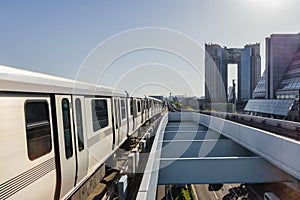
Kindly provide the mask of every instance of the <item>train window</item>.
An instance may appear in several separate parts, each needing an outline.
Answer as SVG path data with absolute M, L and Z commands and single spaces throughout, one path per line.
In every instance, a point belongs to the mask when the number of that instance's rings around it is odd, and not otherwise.
M 71 157 L 72 157 L 73 153 L 72 140 L 71 123 L 70 118 L 70 109 L 69 100 L 65 98 L 63 99 L 62 100 L 62 111 L 63 123 L 64 135 L 65 151 L 65 155 L 67 159 Z
M 130 115 L 133 115 L 133 101 L 134 100 L 130 99 Z
M 81 100 L 77 98 L 75 101 L 76 117 L 76 123 L 77 133 L 78 147 L 79 151 L 82 151 L 84 148 L 84 144 L 83 140 L 84 142 L 83 130 L 82 115 Z
M 125 119 L 126 117 L 126 113 L 125 100 L 121 100 L 121 111 L 122 119 Z
M 92 100 L 92 112 L 93 124 L 93 128 L 94 132 L 95 132 L 107 126 L 108 126 L 108 114 L 107 101 L 105 100 Z
M 30 160 L 34 160 L 50 152 L 52 147 L 51 136 L 51 129 L 49 115 L 49 109 L 47 101 L 27 101 L 25 104 L 25 112 L 26 130 L 27 146 L 28 152 L 28 156 Z
M 140 112 L 141 112 L 141 104 L 139 99 L 137 102 L 137 111 Z

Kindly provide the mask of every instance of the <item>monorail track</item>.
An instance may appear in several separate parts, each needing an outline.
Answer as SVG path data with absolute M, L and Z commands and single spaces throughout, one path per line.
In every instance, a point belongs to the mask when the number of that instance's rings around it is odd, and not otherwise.
M 300 123 L 285 120 L 281 120 L 275 119 L 249 115 L 237 114 L 221 112 L 216 112 L 198 111 L 200 110 L 195 111 L 179 109 L 177 108 L 173 105 L 169 103 L 169 110 L 173 111 L 174 112 L 194 112 L 224 119 L 245 125 L 264 130 L 275 134 L 299 141 L 300 141 Z
M 135 199 L 138 191 L 139 185 L 143 177 L 143 173 L 141 173 L 144 169 L 147 162 L 148 156 L 141 156 L 139 165 L 139 169 L 138 173 L 131 174 L 126 170 L 128 163 L 126 159 L 129 154 L 132 153 L 132 149 L 137 148 L 139 149 L 139 153 L 148 153 L 152 147 L 153 137 L 150 138 L 149 144 L 146 149 L 146 152 L 142 152 L 141 146 L 139 146 L 141 139 L 145 138 L 145 134 L 148 132 L 151 127 L 152 123 L 149 121 L 142 126 L 137 131 L 134 136 L 130 138 L 120 147 L 121 151 L 116 153 L 118 158 L 111 157 L 109 162 L 116 162 L 115 167 L 111 168 L 110 166 L 106 171 L 106 176 L 99 182 L 92 193 L 85 200 L 116 199 L 123 199 L 119 198 L 117 185 L 122 175 L 130 175 L 128 179 L 128 186 L 127 199 Z M 159 124 L 160 116 L 161 115 L 157 115 L 152 121 L 158 120 L 157 125 Z M 154 129 L 158 128 L 156 126 Z M 123 150 L 126 149 L 126 151 Z

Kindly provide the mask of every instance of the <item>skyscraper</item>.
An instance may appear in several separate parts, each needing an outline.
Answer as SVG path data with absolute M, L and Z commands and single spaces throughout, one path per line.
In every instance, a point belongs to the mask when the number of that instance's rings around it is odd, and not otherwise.
M 257 42 L 256 44 L 247 45 L 243 48 L 230 48 L 222 47 L 217 44 L 205 44 L 206 53 L 205 62 L 205 80 L 206 84 L 205 91 L 206 101 L 212 103 L 225 103 L 227 99 L 228 91 L 228 64 L 238 64 L 238 101 L 245 101 L 249 100 L 254 89 L 260 77 L 261 69 L 260 46 Z
M 250 100 L 246 106 L 245 110 L 252 112 L 256 109 L 255 113 L 270 115 L 274 117 L 286 117 L 291 120 L 300 121 L 300 112 L 298 107 L 299 103 L 300 83 L 300 33 L 296 34 L 273 34 L 269 37 L 266 38 L 266 68 L 264 73 L 253 93 L 253 99 L 266 99 L 264 100 Z M 276 110 L 270 110 L 266 113 L 260 112 L 264 106 L 271 108 L 274 101 L 276 101 L 281 104 L 274 109 L 279 109 L 284 107 L 288 110 L 284 110 L 281 115 L 275 116 L 274 114 Z
M 265 75 L 266 83 L 266 99 L 272 99 L 276 98 L 275 92 L 279 86 L 280 82 L 288 67 L 293 57 L 300 46 L 300 33 L 296 34 L 274 34 L 266 38 L 266 71 Z
M 239 97 L 240 101 L 248 101 L 251 97 L 254 90 L 260 78 L 261 70 L 260 44 L 253 44 L 251 45 L 246 45 L 242 51 L 241 59 L 240 72 L 240 86 L 239 93 L 240 91 Z
M 226 53 L 223 48 L 219 45 L 217 44 L 213 44 L 209 45 L 205 44 L 206 53 L 205 58 L 205 96 L 207 101 L 213 103 L 217 102 L 218 103 L 222 102 L 222 103 L 227 101 L 227 70 Z

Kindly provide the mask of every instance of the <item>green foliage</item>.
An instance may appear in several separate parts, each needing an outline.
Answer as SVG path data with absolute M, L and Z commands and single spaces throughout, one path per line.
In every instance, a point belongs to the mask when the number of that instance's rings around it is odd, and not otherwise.
M 181 108 L 181 104 L 179 102 L 175 102 L 174 104 L 177 108 Z
M 187 200 L 192 200 L 192 196 L 191 198 L 190 193 L 188 189 L 183 188 L 181 192 L 184 199 Z
M 169 189 L 172 191 L 172 195 L 175 200 L 183 200 L 181 199 L 187 200 L 191 200 L 195 199 L 194 196 L 194 194 L 191 186 L 190 185 L 188 186 L 177 186 L 171 185 L 170 187 L 169 185 Z
M 186 106 L 185 109 L 188 110 L 195 110 L 189 106 Z
M 212 109 L 210 109 L 206 108 L 205 111 L 210 112 L 216 112 L 216 110 Z

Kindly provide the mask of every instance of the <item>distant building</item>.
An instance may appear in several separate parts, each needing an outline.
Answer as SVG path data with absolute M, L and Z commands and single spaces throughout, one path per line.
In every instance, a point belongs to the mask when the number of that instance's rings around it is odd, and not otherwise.
M 168 100 L 171 101 L 178 102 L 178 98 L 176 96 L 172 96 L 172 95 L 168 97 Z
M 183 98 L 184 99 L 186 95 L 176 95 L 178 102 L 182 102 Z
M 228 84 L 228 64 L 238 64 L 238 101 L 246 101 L 251 98 L 251 95 L 255 87 L 259 80 L 261 71 L 260 44 L 256 43 L 256 44 L 247 45 L 243 48 L 230 48 L 222 47 L 217 44 L 205 44 L 206 53 L 205 60 L 205 93 L 206 101 L 212 103 L 226 103 L 228 98 L 228 90 L 227 92 Z
M 185 109 L 190 108 L 196 110 L 203 110 L 204 99 L 200 99 L 196 97 L 184 97 L 186 98 L 182 99 L 182 108 Z

